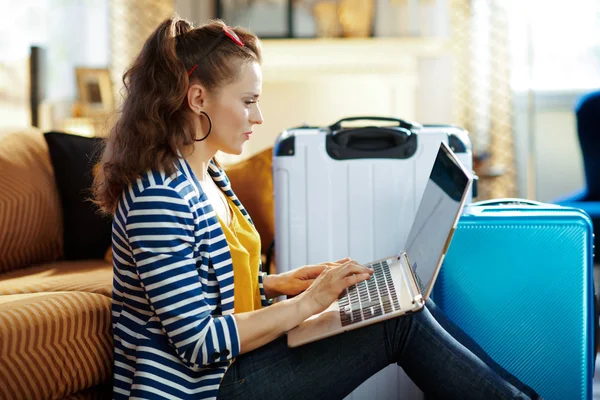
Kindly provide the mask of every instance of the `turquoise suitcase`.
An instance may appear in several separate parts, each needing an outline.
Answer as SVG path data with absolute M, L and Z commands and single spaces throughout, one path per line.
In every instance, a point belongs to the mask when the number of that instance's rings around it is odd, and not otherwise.
M 451 319 L 478 343 L 492 358 L 522 381 L 534 388 L 546 400 L 591 399 L 595 359 L 596 309 L 593 279 L 593 238 L 591 220 L 585 212 L 576 209 L 515 199 L 503 199 L 477 203 L 467 206 L 459 222 L 434 288 L 433 299 L 446 314 Z

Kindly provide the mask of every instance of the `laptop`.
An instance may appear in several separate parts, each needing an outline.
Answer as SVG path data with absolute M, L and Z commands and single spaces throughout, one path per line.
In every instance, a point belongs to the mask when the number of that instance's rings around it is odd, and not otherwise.
M 436 157 L 404 249 L 397 254 L 364 265 L 374 269 L 370 279 L 348 287 L 328 309 L 307 319 L 287 334 L 288 347 L 297 347 L 318 340 L 388 319 L 416 312 L 422 309 L 430 295 L 455 229 L 473 181 L 472 174 L 466 170 L 447 145 L 442 141 Z

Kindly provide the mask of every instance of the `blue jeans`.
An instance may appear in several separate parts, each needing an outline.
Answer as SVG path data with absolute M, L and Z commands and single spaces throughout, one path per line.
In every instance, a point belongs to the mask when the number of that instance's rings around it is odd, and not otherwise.
M 272 399 L 342 399 L 375 373 L 392 363 L 398 363 L 418 387 L 430 397 L 442 399 L 538 399 L 536 392 L 521 382 L 497 364 L 472 340 L 454 324 L 429 300 L 422 311 L 408 316 L 388 320 L 292 349 L 288 348 L 285 336 L 251 352 L 239 356 L 227 371 L 220 386 L 219 399 L 267 400 Z

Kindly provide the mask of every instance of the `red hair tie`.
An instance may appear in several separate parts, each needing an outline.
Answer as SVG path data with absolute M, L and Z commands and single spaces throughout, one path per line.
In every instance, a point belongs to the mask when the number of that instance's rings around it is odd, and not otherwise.
M 230 26 L 226 26 L 224 27 L 223 28 L 223 33 L 227 36 L 235 43 L 241 47 L 244 47 L 244 43 Z
M 197 67 L 197 64 L 195 64 L 188 73 L 188 77 L 190 77 L 193 72 L 194 72 Z

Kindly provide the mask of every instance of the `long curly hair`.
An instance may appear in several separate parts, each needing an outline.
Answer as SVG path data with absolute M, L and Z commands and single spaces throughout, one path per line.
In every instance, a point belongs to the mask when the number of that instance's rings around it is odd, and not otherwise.
M 119 111 L 119 117 L 105 143 L 101 158 L 96 167 L 92 189 L 95 202 L 103 213 L 113 214 L 124 190 L 147 170 L 162 170 L 169 174 L 174 172 L 179 150 L 194 144 L 194 115 L 187 105 L 187 92 L 190 82 L 197 80 L 209 90 L 218 90 L 221 86 L 234 81 L 238 76 L 242 62 L 255 61 L 261 63 L 260 42 L 256 36 L 243 28 L 235 27 L 234 31 L 244 43 L 243 47 L 226 38 L 216 42 L 226 25 L 223 21 L 214 20 L 196 28 L 188 21 L 175 17 L 163 21 L 145 42 L 140 53 L 123 76 L 124 92 L 124 101 Z M 193 69 L 192 75 L 187 75 Z

